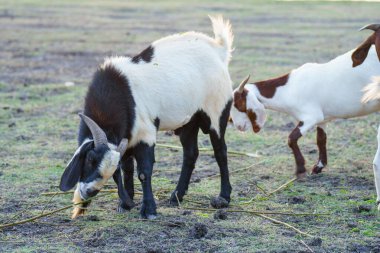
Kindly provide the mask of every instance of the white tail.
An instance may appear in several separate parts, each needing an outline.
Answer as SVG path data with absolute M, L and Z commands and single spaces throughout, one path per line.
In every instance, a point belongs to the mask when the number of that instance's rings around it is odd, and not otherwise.
M 370 101 L 380 99 L 380 76 L 378 77 L 373 77 L 372 82 L 373 80 L 373 82 L 367 85 L 362 91 L 365 92 L 362 98 L 362 103 L 366 103 Z
M 233 50 L 232 46 L 234 37 L 233 34 L 231 25 L 229 20 L 224 20 L 222 16 L 213 16 L 209 15 L 210 20 L 211 20 L 215 37 L 216 42 L 220 45 L 225 49 L 225 53 L 223 58 L 227 63 L 228 64 L 231 58 L 231 55 Z

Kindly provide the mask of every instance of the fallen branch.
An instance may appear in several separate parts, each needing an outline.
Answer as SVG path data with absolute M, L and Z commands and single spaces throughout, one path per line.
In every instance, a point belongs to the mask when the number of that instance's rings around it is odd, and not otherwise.
M 276 189 L 272 191 L 267 194 L 269 196 L 285 188 L 292 183 L 298 179 L 296 178 L 294 178 L 292 179 L 279 187 Z
M 245 152 L 234 151 L 228 150 L 227 153 L 233 155 L 238 155 L 251 157 L 258 158 L 262 156 L 256 154 Z M 177 149 L 183 149 L 181 148 L 183 147 L 179 146 L 164 144 L 156 144 L 156 146 L 168 148 Z M 199 151 L 213 152 L 214 150 L 211 148 L 199 148 Z
M 4 224 L 0 225 L 0 230 L 5 228 L 23 224 L 34 221 L 41 218 L 57 213 L 73 207 L 74 206 L 86 203 L 93 199 L 95 197 L 93 197 L 86 200 L 75 204 L 71 204 L 55 210 L 45 213 L 35 216 L 30 218 L 15 222 L 11 223 Z
M 263 214 L 256 214 L 261 217 L 269 220 L 276 224 L 280 224 L 285 226 L 293 230 L 302 235 L 310 237 L 314 237 L 313 236 L 300 230 L 289 224 L 275 219 L 267 216 Z
M 41 193 L 40 195 L 44 196 L 57 195 L 61 195 L 70 194 L 74 193 L 74 190 L 70 190 L 72 191 L 60 192 L 49 192 Z M 116 189 L 101 189 L 100 192 L 107 193 L 114 193 L 119 191 Z M 142 192 L 136 191 L 135 190 L 135 194 L 138 195 L 142 195 Z
M 301 213 L 286 213 L 278 212 L 258 211 L 237 210 L 231 210 L 225 209 L 226 212 L 232 212 L 247 213 L 255 215 L 269 220 L 276 224 L 280 224 L 289 228 L 304 236 L 313 237 L 313 236 L 300 230 L 289 224 L 264 215 L 264 214 L 268 214 L 289 215 L 329 215 L 327 214 L 321 214 Z M 186 209 L 193 210 L 197 210 L 209 212 L 214 212 L 220 209 L 199 208 L 193 208 L 185 207 Z
M 300 240 L 300 243 L 304 245 L 311 253 L 315 253 L 314 252 L 303 240 Z
M 254 215 L 259 214 L 268 214 L 279 215 L 298 216 L 320 216 L 331 215 L 328 213 L 301 213 L 281 212 L 272 211 L 256 210 L 246 210 L 228 209 L 224 209 L 224 211 L 229 212 L 243 213 L 254 214 Z M 195 210 L 210 212 L 214 212 L 219 210 L 221 209 L 206 208 L 188 207 L 184 207 L 184 209 Z
M 0 229 L 3 229 L 7 227 L 10 227 L 26 223 L 36 220 L 49 215 L 59 212 L 63 211 L 72 207 L 74 205 L 70 205 L 63 207 L 59 209 L 36 216 L 32 217 L 28 219 L 22 220 L 17 222 L 0 225 Z M 85 202 L 80 202 L 83 203 Z
M 255 163 L 250 165 L 250 166 L 235 170 L 229 172 L 230 175 L 234 173 L 243 171 L 251 168 L 258 165 L 265 163 L 267 161 L 260 161 L 262 162 Z M 220 177 L 220 174 L 213 174 L 215 175 L 211 175 L 204 178 L 211 178 Z
M 268 196 L 268 194 L 265 189 L 260 186 L 255 182 L 252 182 L 253 185 L 258 189 L 265 195 Z

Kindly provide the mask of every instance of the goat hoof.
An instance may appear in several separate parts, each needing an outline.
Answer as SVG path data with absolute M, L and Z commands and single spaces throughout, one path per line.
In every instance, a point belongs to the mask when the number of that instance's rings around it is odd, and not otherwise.
M 219 196 L 212 198 L 210 201 L 211 206 L 217 209 L 225 208 L 229 206 L 229 201 L 224 198 L 220 196 Z
M 152 217 L 157 215 L 156 209 L 156 205 L 154 201 L 143 201 L 140 212 L 141 217 L 144 219 L 151 219 Z
M 135 205 L 136 204 L 132 201 L 131 203 L 127 203 L 123 202 L 120 201 L 118 206 L 117 208 L 117 212 L 120 213 L 125 213 L 126 211 L 130 211 Z
M 147 219 L 149 220 L 153 220 L 157 218 L 157 215 L 147 215 Z
M 170 205 L 173 206 L 179 206 L 180 202 L 182 202 L 183 198 L 184 197 L 179 196 L 177 191 L 175 191 L 171 194 L 170 201 Z
M 297 180 L 301 180 L 306 178 L 307 174 L 306 170 L 305 172 L 299 173 L 296 174 Z
M 125 209 L 120 206 L 118 206 L 116 211 L 118 212 L 116 213 L 124 213 L 130 210 L 126 209 Z
M 321 163 L 320 165 L 320 161 L 318 164 L 314 165 L 314 166 L 312 170 L 312 174 L 318 174 L 322 172 L 322 170 L 324 167 Z

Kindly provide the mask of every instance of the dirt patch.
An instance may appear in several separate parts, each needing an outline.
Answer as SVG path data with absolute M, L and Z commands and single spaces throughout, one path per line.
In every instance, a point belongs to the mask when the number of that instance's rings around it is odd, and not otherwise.
M 197 30 L 212 34 L 209 22 L 202 11 L 207 10 L 210 14 L 223 13 L 231 18 L 236 39 L 234 56 L 229 68 L 234 82 L 249 70 L 254 71 L 255 79 L 263 79 L 287 72 L 292 68 L 311 60 L 327 60 L 352 47 L 352 41 L 360 41 L 362 36 L 351 32 L 372 20 L 368 17 L 377 16 L 377 9 L 369 4 L 358 6 L 337 3 L 321 4 L 276 3 L 264 2 L 255 4 L 240 2 L 223 3 L 214 1 L 191 3 L 170 2 L 148 3 L 143 1 L 111 2 L 98 6 L 78 2 L 74 9 L 72 4 L 44 2 L 27 3 L 12 1 L 13 9 L 4 0 L 0 5 L 0 23 L 3 28 L 0 44 L 0 101 L 8 101 L 0 105 L 0 144 L 1 148 L 0 179 L 0 219 L 2 224 L 18 214 L 17 219 L 30 217 L 31 213 L 40 213 L 50 199 L 38 195 L 43 191 L 56 191 L 62 171 L 74 148 L 67 145 L 67 141 L 76 139 L 78 125 L 66 121 L 81 110 L 82 97 L 93 73 L 107 55 L 135 55 L 157 38 L 178 31 Z M 226 138 L 229 150 L 258 151 L 263 157 L 229 156 L 229 170 L 234 170 L 265 159 L 269 162 L 246 171 L 231 174 L 233 208 L 290 212 L 329 212 L 329 217 L 297 217 L 282 215 L 271 215 L 317 237 L 316 241 L 304 238 L 293 231 L 260 218 L 246 214 L 226 213 L 223 209 L 215 213 L 182 210 L 168 206 L 168 199 L 157 200 L 159 216 L 157 221 L 142 221 L 139 216 L 140 194 L 135 197 L 136 207 L 125 214 L 116 214 L 117 195 L 94 202 L 88 215 L 72 222 L 69 212 L 54 215 L 36 222 L 0 231 L 0 251 L 103 252 L 107 251 L 128 252 L 306 252 L 306 248 L 298 242 L 301 237 L 316 252 L 378 252 L 379 241 L 374 201 L 374 188 L 371 161 L 376 150 L 373 132 L 378 122 L 378 115 L 354 121 L 340 121 L 328 127 L 331 170 L 296 182 L 288 188 L 269 197 L 262 193 L 255 183 L 266 190 L 275 189 L 293 177 L 294 164 L 286 140 L 288 134 L 295 126 L 288 116 L 270 113 L 265 130 L 258 135 L 240 134 L 229 127 Z M 218 192 L 221 178 L 211 177 L 220 173 L 212 153 L 201 151 L 186 199 L 202 203 L 201 207 L 209 207 L 209 197 Z M 179 176 L 182 162 L 182 150 L 156 147 L 155 179 L 154 189 L 174 189 Z M 306 160 L 317 157 L 315 135 L 312 131 L 301 140 Z M 59 195 L 47 206 L 52 209 L 71 203 L 72 195 Z M 159 143 L 179 143 L 176 136 L 158 134 Z M 199 147 L 211 147 L 208 137 L 200 134 Z M 352 132 L 359 133 L 360 138 L 348 137 Z M 63 86 L 67 82 L 76 83 L 73 88 Z M 16 34 L 28 34 L 28 41 Z M 213 205 L 221 207 L 227 205 L 222 201 Z M 350 16 L 353 10 L 359 16 L 354 19 Z M 339 29 L 331 33 L 331 24 Z M 184 201 L 183 205 L 199 206 Z M 294 18 L 293 13 L 300 13 L 300 17 Z M 329 43 L 330 47 L 319 47 Z M 336 13 L 343 17 L 336 19 Z
M 190 231 L 190 235 L 191 237 L 196 239 L 200 239 L 206 236 L 208 232 L 207 226 L 204 224 L 200 223 L 196 223 L 191 229 Z
M 228 217 L 227 212 L 225 210 L 221 209 L 222 210 L 219 210 L 215 212 L 213 217 L 215 218 L 213 219 L 220 220 L 226 220 Z
M 288 203 L 293 204 L 302 204 L 306 202 L 306 198 L 303 196 L 295 196 L 288 198 Z

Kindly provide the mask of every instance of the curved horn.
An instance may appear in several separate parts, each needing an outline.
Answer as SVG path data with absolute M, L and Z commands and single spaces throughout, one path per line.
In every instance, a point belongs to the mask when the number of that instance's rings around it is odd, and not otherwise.
M 108 142 L 107 137 L 105 133 L 92 119 L 85 115 L 81 113 L 79 113 L 79 115 L 89 128 L 93 136 L 95 147 L 97 147 L 102 144 L 107 144 Z
M 128 139 L 124 138 L 125 139 L 122 139 L 119 145 L 116 150 L 116 151 L 120 153 L 120 159 L 122 158 L 127 149 L 128 143 Z
M 245 85 L 248 81 L 250 77 L 250 75 L 249 75 L 245 78 L 247 79 L 245 79 L 240 83 L 238 88 L 238 92 L 241 93 L 244 91 L 244 87 Z
M 371 30 L 376 31 L 379 29 L 380 29 L 380 24 L 369 24 L 363 27 L 358 31 L 361 31 L 367 29 Z

